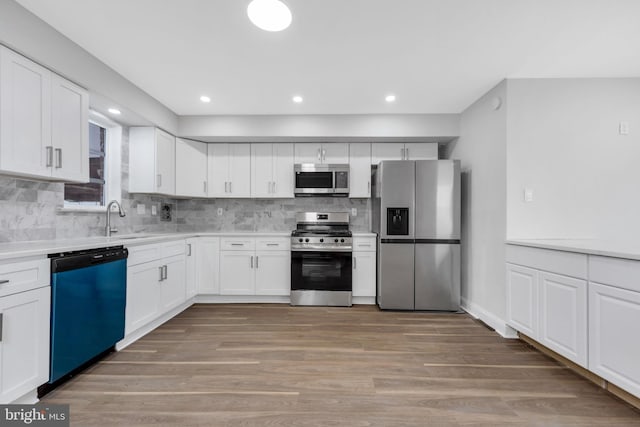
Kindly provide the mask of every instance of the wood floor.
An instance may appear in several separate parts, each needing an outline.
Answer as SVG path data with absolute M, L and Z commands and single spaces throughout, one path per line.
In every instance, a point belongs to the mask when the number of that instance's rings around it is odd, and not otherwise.
M 640 425 L 640 412 L 520 341 L 503 339 L 467 315 L 393 312 L 382 312 L 371 306 L 336 308 L 248 304 L 244 305 L 196 305 L 121 352 L 114 353 L 43 398 L 44 403 L 71 403 L 71 423 L 78 426 L 427 426 L 465 425 L 606 426 Z

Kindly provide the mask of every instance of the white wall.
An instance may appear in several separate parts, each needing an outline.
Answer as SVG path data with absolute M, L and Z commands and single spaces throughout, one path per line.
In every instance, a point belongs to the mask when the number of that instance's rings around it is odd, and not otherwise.
M 504 263 L 505 259 L 506 209 L 506 166 L 507 82 L 503 81 L 464 111 L 461 116 L 460 127 L 460 138 L 451 145 L 448 158 L 460 159 L 463 174 L 462 183 L 462 290 L 463 308 L 477 316 L 503 334 L 507 333 L 504 324 L 506 293 Z M 495 111 L 493 104 L 495 98 L 499 98 L 503 101 L 501 107 Z
M 259 115 L 237 116 L 183 116 L 179 118 L 179 136 L 207 141 L 256 141 L 317 140 L 321 141 L 334 140 L 365 141 L 386 139 L 395 141 L 415 139 L 426 142 L 448 142 L 459 134 L 459 114 L 400 114 L 398 115 Z
M 508 81 L 507 168 L 507 237 L 512 238 L 577 238 L 592 237 L 608 239 L 638 239 L 640 233 L 640 78 L 628 79 L 525 79 Z M 630 135 L 618 135 L 619 121 L 629 121 Z M 533 190 L 533 201 L 525 204 L 522 193 L 525 187 Z
M 116 102 L 121 109 L 126 109 L 173 134 L 177 133 L 177 116 L 169 109 L 60 33 L 12 0 L 1 0 L 0 5 L 0 43 L 1 43 L 95 93 Z

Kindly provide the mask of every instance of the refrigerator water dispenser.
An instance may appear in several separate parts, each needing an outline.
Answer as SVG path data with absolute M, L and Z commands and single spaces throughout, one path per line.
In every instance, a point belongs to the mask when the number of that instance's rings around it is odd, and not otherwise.
M 402 235 L 404 236 L 409 235 L 409 208 L 387 208 L 387 235 Z

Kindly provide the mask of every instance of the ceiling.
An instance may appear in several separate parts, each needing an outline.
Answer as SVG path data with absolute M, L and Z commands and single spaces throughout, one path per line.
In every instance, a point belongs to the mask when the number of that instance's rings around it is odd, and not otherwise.
M 249 0 L 17 0 L 17 1 L 179 115 L 246 114 L 354 114 L 459 113 L 504 78 L 589 77 L 640 77 L 640 0 L 284 0 L 293 13 L 293 24 L 283 32 L 267 33 L 251 25 L 245 13 Z M 385 95 L 393 93 L 398 97 L 395 103 L 384 102 Z M 304 96 L 304 103 L 293 104 L 293 95 Z M 201 94 L 211 96 L 210 104 L 200 103 Z

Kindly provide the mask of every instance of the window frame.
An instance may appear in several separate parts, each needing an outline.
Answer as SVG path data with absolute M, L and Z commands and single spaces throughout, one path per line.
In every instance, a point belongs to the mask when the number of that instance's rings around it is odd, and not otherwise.
M 104 128 L 106 133 L 105 146 L 105 205 L 100 206 L 90 205 L 84 205 L 78 202 L 68 202 L 63 199 L 63 207 L 58 211 L 69 212 L 105 212 L 107 204 L 112 200 L 116 200 L 121 204 L 122 194 L 121 182 L 122 146 L 122 137 L 123 129 L 121 125 L 98 112 L 90 109 L 90 117 L 88 122 Z

